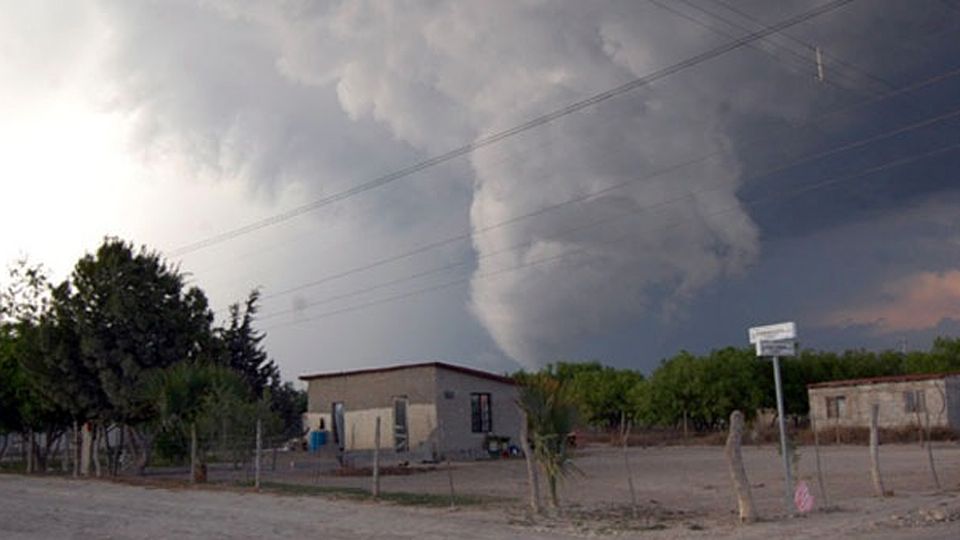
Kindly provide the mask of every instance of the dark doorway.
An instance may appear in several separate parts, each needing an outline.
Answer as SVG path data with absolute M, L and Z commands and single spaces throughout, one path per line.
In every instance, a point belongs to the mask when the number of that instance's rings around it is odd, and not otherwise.
M 394 397 L 394 448 L 396 452 L 407 452 L 409 448 L 408 420 L 407 416 L 408 402 L 407 397 Z
M 345 439 L 344 404 L 341 402 L 334 402 L 332 405 L 332 425 L 333 437 L 339 451 L 343 451 L 345 447 Z

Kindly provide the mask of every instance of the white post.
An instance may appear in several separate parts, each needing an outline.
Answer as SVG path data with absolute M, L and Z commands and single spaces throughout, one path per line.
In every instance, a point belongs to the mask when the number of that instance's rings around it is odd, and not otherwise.
M 260 488 L 261 466 L 262 436 L 262 422 L 258 417 L 256 424 L 256 444 L 255 467 L 255 487 L 258 491 Z
M 779 356 L 773 356 L 773 362 L 778 415 L 780 435 L 781 453 L 783 458 L 785 479 L 785 499 L 786 509 L 788 514 L 793 514 L 793 485 L 790 462 L 790 454 L 788 456 L 786 425 L 783 401 L 781 379 L 779 363 Z

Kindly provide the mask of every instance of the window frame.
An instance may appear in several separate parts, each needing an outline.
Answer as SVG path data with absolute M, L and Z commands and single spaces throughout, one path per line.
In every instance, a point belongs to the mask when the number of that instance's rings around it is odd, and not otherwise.
M 912 390 L 906 390 L 903 392 L 905 413 L 912 414 L 926 412 L 926 401 L 925 397 L 926 393 L 924 389 L 914 389 Z
M 490 392 L 473 392 L 470 394 L 471 416 L 471 432 L 485 434 L 493 432 L 492 396 Z
M 825 396 L 826 416 L 829 419 L 839 419 L 846 416 L 846 396 L 844 395 Z

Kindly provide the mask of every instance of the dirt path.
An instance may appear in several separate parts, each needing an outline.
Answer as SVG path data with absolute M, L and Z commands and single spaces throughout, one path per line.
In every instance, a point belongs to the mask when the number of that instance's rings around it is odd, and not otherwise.
M 597 531 L 582 530 L 565 523 L 520 524 L 515 512 L 496 509 L 451 511 L 332 500 L 318 497 L 293 497 L 209 490 L 151 488 L 105 482 L 1 475 L 0 488 L 0 537 L 18 539 L 61 538 L 327 538 L 340 539 L 385 538 L 435 539 L 516 538 L 574 538 L 596 535 Z M 903 496 L 840 512 L 816 514 L 803 518 L 762 523 L 744 528 L 727 523 L 707 523 L 692 531 L 683 519 L 662 530 L 622 531 L 617 537 L 722 539 L 727 538 L 931 538 L 960 538 L 960 521 L 942 521 L 927 512 L 938 509 L 945 516 L 960 515 L 960 500 L 953 494 L 930 496 Z

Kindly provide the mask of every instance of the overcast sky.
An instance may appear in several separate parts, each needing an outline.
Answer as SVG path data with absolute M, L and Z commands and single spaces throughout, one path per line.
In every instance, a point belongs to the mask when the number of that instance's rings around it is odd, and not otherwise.
M 265 294 L 259 326 L 268 331 L 266 346 L 288 379 L 310 372 L 438 359 L 498 371 L 538 367 L 552 361 L 593 359 L 650 372 L 666 355 L 745 343 L 748 325 L 796 319 L 803 345 L 825 349 L 927 347 L 934 336 L 960 334 L 960 25 L 960 2 L 953 0 L 861 0 L 483 148 L 292 217 L 286 213 L 637 79 L 829 2 L 723 0 L 326 2 L 166 1 L 0 2 L 0 262 L 24 256 L 46 265 L 57 280 L 66 278 L 76 260 L 110 234 L 163 251 L 207 292 L 218 315 L 257 286 Z M 276 216 L 276 223 L 195 249 L 183 248 Z

